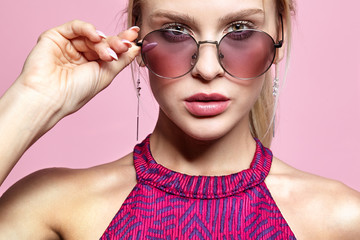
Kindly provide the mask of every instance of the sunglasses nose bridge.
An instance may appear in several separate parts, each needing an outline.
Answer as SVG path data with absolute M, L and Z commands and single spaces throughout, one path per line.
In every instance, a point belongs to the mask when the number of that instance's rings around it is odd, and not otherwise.
M 213 80 L 216 76 L 220 76 L 225 73 L 223 68 L 220 62 L 219 55 L 219 41 L 214 41 L 207 40 L 205 41 L 198 41 L 197 44 L 198 48 L 196 57 L 192 63 L 192 70 L 191 70 L 193 75 L 198 75 L 202 77 L 202 79 L 209 80 Z M 201 44 L 209 44 L 208 48 L 201 49 Z
M 200 56 L 200 46 L 203 44 L 214 44 L 216 47 L 217 55 L 219 55 L 219 42 L 217 41 L 209 40 L 205 40 L 203 41 L 198 41 L 197 43 L 198 49 L 198 53 Z M 197 58 L 199 57 L 198 55 Z
M 218 41 L 204 40 L 206 41 L 199 41 L 198 44 L 199 45 L 208 43 L 206 44 L 215 44 L 217 47 L 219 45 Z

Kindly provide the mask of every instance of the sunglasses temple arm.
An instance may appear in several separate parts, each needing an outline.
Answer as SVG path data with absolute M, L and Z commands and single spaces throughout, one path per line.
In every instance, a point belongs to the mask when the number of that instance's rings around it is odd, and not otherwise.
M 276 44 L 275 45 L 276 48 L 281 48 L 283 44 L 284 36 L 283 22 L 283 18 L 281 14 L 280 13 L 281 28 L 282 35 L 282 39 Z

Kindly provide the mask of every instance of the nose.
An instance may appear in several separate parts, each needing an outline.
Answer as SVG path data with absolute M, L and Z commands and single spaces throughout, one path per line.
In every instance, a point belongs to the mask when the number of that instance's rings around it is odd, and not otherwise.
M 209 81 L 214 79 L 217 77 L 224 76 L 225 72 L 221 66 L 219 61 L 218 52 L 218 42 L 216 41 L 199 41 L 199 47 L 198 56 L 196 56 L 196 60 L 194 68 L 192 69 L 191 74 L 195 77 L 203 79 Z

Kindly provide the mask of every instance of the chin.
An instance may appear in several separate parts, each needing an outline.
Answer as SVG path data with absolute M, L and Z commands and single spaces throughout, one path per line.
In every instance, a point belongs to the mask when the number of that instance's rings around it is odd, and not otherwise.
M 213 133 L 194 133 L 190 134 L 187 134 L 187 135 L 195 140 L 203 142 L 210 142 L 215 141 L 219 139 L 220 139 L 225 136 L 225 134 Z
M 238 133 L 249 130 L 248 126 L 248 121 L 244 121 L 247 116 L 237 118 L 233 116 L 218 116 L 207 118 L 198 118 L 193 116 L 183 117 L 181 118 L 172 116 L 168 116 L 162 113 L 161 111 L 159 120 L 156 128 L 161 131 L 160 129 L 166 129 L 169 135 L 174 135 L 181 139 L 191 138 L 198 141 L 203 142 L 215 141 L 223 138 L 229 135 L 233 135 L 235 131 Z
M 195 140 L 197 140 L 203 142 L 215 141 L 220 139 L 231 133 L 234 129 L 234 127 L 224 123 L 220 121 L 216 121 L 215 124 L 205 124 L 207 123 L 199 124 L 202 126 L 198 126 L 198 124 L 196 124 L 189 126 L 178 126 L 184 134 Z

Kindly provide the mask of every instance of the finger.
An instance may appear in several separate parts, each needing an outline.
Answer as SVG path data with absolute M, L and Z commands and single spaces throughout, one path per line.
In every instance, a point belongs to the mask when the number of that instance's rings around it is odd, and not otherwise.
M 132 62 L 135 58 L 140 52 L 140 47 L 136 46 L 134 42 L 137 39 L 140 28 L 138 27 L 133 27 L 131 28 L 118 34 L 118 36 L 116 37 L 107 38 L 109 45 L 115 49 L 117 49 L 116 44 L 119 44 L 119 41 L 121 41 L 121 47 L 125 46 L 124 45 L 128 48 L 126 52 L 117 52 L 119 59 L 118 61 L 114 61 L 110 63 L 107 63 L 110 74 L 116 75 L 117 74 L 125 67 Z
M 80 37 L 85 37 L 89 39 L 90 41 L 95 42 L 100 42 L 103 38 L 100 33 L 100 36 L 98 31 L 97 33 L 95 26 L 91 24 L 83 21 L 78 20 L 74 20 L 72 21 L 64 24 L 54 29 L 57 31 L 64 37 L 71 40 L 72 39 Z
M 116 36 L 110 37 L 106 39 L 107 42 L 111 48 L 115 50 L 115 51 L 119 56 L 125 53 L 126 52 L 135 45 L 134 41 L 138 38 L 138 34 L 140 30 L 140 28 L 136 26 L 135 26 L 133 27 L 132 27 L 127 30 L 120 33 Z M 125 61 L 126 65 L 133 60 L 131 59 L 130 61 Z M 134 55 L 137 55 L 138 49 L 135 49 L 136 54 Z M 127 58 L 127 56 L 124 57 Z
M 91 51 L 92 51 L 98 55 L 98 59 L 105 61 L 110 61 L 117 60 L 118 58 L 117 53 L 109 46 L 108 42 L 104 40 L 104 41 L 98 43 L 94 43 L 87 39 L 85 39 L 85 44 L 86 42 L 87 48 Z
M 106 41 L 111 49 L 113 49 L 117 54 L 121 54 L 128 51 L 128 49 L 132 47 L 132 43 L 129 40 L 125 39 L 120 39 L 119 37 L 115 36 L 114 37 L 110 37 L 106 39 Z
M 71 41 L 71 42 L 77 50 L 77 51 L 82 52 L 88 52 L 93 51 L 93 49 L 89 47 L 87 43 L 86 42 L 84 37 L 79 37 L 77 38 L 76 38 L 72 40 Z
M 84 56 L 92 56 L 87 60 L 96 60 L 100 59 L 106 61 L 117 60 L 118 55 L 122 54 L 128 50 L 132 45 L 131 41 L 135 40 L 137 37 L 140 29 L 137 27 L 133 27 L 121 33 L 117 36 L 108 37 L 104 38 L 106 36 L 101 32 L 97 31 L 97 33 L 103 36 L 103 40 L 99 42 L 92 42 L 91 39 L 82 36 L 76 38 L 71 41 L 75 48 L 80 52 L 84 53 L 88 53 Z M 94 53 L 88 54 L 92 51 L 96 52 L 99 58 L 96 58 Z
M 101 73 L 100 77 L 101 81 L 99 81 L 98 85 L 98 89 L 99 91 L 103 89 L 108 86 L 118 73 L 122 70 L 130 63 L 134 60 L 135 56 L 139 53 L 139 47 L 135 46 L 131 48 L 130 48 L 127 52 L 119 56 L 119 60 L 110 62 L 106 62 L 102 61 L 98 63 L 100 64 L 102 70 Z
M 91 54 L 92 58 L 87 60 L 95 60 L 99 59 L 103 60 L 108 61 L 112 60 L 107 52 L 106 52 L 109 47 L 114 50 L 117 54 L 121 54 L 127 51 L 129 49 L 128 48 L 132 47 L 132 43 L 129 41 L 125 39 L 121 40 L 116 36 L 112 36 L 114 37 L 109 37 L 101 42 L 97 43 L 94 43 L 87 39 L 82 37 L 77 38 L 71 41 L 71 42 L 76 50 L 83 53 L 94 51 L 97 55 L 99 57 L 94 59 L 95 54 Z
M 102 60 L 107 61 L 117 60 L 118 58 L 117 54 L 120 54 L 127 51 L 129 47 L 133 46 L 129 43 L 131 42 L 125 43 L 116 37 L 111 37 L 98 43 L 94 43 L 86 38 L 80 37 L 71 41 L 71 42 L 76 50 L 84 54 L 88 61 L 98 60 Z
M 84 52 L 83 54 L 85 58 L 89 61 L 95 61 L 99 59 L 99 57 L 97 53 L 92 51 L 90 52 Z
M 127 30 L 120 33 L 116 36 L 109 37 L 105 40 L 109 45 L 109 47 L 115 51 L 118 55 L 127 52 L 129 48 L 131 48 L 134 44 L 133 42 L 137 39 L 140 28 L 136 26 L 135 26 L 133 27 L 132 27 Z
M 107 68 L 110 75 L 114 76 L 118 74 L 121 70 L 131 63 L 140 52 L 140 48 L 137 46 L 135 46 L 134 43 L 132 47 L 128 49 L 128 51 L 120 55 L 119 54 L 119 59 L 116 61 L 109 62 L 105 63 L 107 65 L 106 69 Z
M 87 52 L 91 50 L 97 53 L 99 57 L 99 59 L 106 61 L 118 60 L 118 56 L 128 51 L 128 49 L 132 47 L 134 45 L 129 40 L 125 39 L 121 39 L 117 36 L 111 36 L 113 37 L 109 37 L 98 43 L 94 43 L 87 39 L 83 39 L 85 40 L 86 46 L 79 46 L 79 50 L 85 51 Z M 81 45 L 81 41 L 75 44 Z
M 130 41 L 131 42 L 135 41 L 138 37 L 138 34 L 140 30 L 140 28 L 136 26 L 134 26 L 130 28 L 129 29 L 118 34 L 118 37 L 121 39 L 125 39 Z
M 79 37 L 67 42 L 67 45 L 72 45 L 74 49 L 76 49 L 77 52 L 81 54 L 82 53 L 85 58 L 89 61 L 99 60 L 100 59 L 106 61 L 112 61 L 113 59 L 109 54 L 108 50 L 106 49 L 110 46 L 105 42 L 94 43 L 89 40 L 83 37 Z M 97 45 L 96 47 L 94 46 Z

